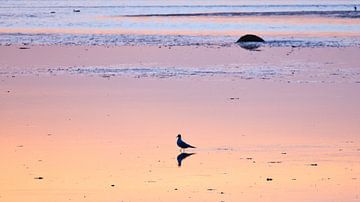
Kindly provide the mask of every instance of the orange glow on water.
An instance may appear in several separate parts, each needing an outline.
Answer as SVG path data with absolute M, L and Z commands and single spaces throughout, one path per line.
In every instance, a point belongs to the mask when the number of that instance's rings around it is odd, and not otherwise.
M 13 79 L 3 78 L 4 88 L 11 87 L 13 91 L 12 95 L 1 94 L 3 107 L 1 118 L 1 160 L 7 164 L 0 168 L 0 179 L 1 201 L 62 201 L 66 200 L 81 201 L 111 201 L 115 200 L 154 201 L 160 199 L 168 201 L 182 201 L 185 195 L 187 201 L 207 201 L 215 199 L 229 201 L 242 200 L 261 201 L 316 200 L 320 201 L 339 200 L 357 200 L 359 196 L 359 140 L 357 136 L 342 136 L 343 129 L 356 133 L 360 129 L 353 124 L 359 118 L 357 113 L 351 115 L 346 108 L 341 109 L 337 106 L 352 106 L 359 96 L 333 101 L 338 94 L 319 85 L 305 86 L 282 86 L 272 82 L 264 86 L 262 82 L 210 80 L 170 80 L 119 78 L 107 79 L 76 76 L 53 76 L 47 77 L 19 76 Z M 185 139 L 199 148 L 189 151 L 197 153 L 183 160 L 182 166 L 178 167 L 176 158 L 179 153 L 175 145 L 175 137 L 178 132 L 182 132 Z M 332 118 L 325 119 L 320 114 L 348 115 L 346 123 Z M 237 93 L 241 98 L 241 104 L 230 104 L 225 97 Z M 326 127 L 310 125 L 315 120 L 327 122 Z M 281 98 L 273 93 L 275 89 L 282 91 Z M 296 107 L 301 103 L 307 103 L 303 108 Z M 315 95 L 321 88 L 323 96 Z M 298 94 L 291 94 L 295 89 Z

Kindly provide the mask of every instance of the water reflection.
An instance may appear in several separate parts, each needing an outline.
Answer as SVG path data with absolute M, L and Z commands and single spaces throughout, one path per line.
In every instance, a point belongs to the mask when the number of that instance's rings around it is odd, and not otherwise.
M 182 163 L 183 160 L 188 157 L 196 153 L 188 153 L 182 152 L 184 153 L 180 153 L 177 157 L 178 166 L 181 167 Z
M 239 42 L 241 43 L 237 43 L 240 47 L 246 49 L 246 50 L 255 51 L 259 51 L 258 48 L 262 46 L 260 45 L 264 44 L 260 42 Z

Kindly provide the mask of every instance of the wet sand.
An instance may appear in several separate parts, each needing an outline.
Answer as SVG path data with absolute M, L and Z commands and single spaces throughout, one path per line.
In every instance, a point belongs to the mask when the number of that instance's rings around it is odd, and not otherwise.
M 137 47 L 28 46 L 31 49 L 21 49 L 17 46 L 0 46 L 0 54 L 0 158 L 2 162 L 0 169 L 0 201 L 216 201 L 358 201 L 360 197 L 360 126 L 359 66 L 356 61 L 359 47 L 334 48 L 263 48 L 259 51 L 247 51 L 237 47 Z M 187 151 L 197 153 L 184 159 L 180 168 L 177 159 L 179 151 L 175 143 L 177 133 L 182 133 L 184 139 L 199 148 Z M 169 74 L 160 71 L 159 67 L 174 68 Z M 149 73 L 140 68 L 156 69 Z M 132 69 L 124 73 L 123 68 Z
M 289 66 L 318 64 L 318 65 L 340 69 L 347 68 L 359 68 L 357 59 L 359 47 L 260 47 L 258 51 L 248 51 L 235 44 L 224 47 L 212 45 L 213 46 L 166 46 L 162 45 L 156 46 L 78 46 L 54 45 L 50 46 L 46 45 L 20 45 L 0 46 L 0 64 L 2 69 L 7 67 L 11 69 L 18 68 L 55 68 L 60 67 L 65 68 L 74 67 L 89 66 L 94 67 L 99 66 L 110 67 L 108 66 L 133 67 L 213 67 L 224 66 L 228 67 L 237 66 L 250 66 L 253 68 L 257 66 L 268 66 L 272 65 L 282 68 Z

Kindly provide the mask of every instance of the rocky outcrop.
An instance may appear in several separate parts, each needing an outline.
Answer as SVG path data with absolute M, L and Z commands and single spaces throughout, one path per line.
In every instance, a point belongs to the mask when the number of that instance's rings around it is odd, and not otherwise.
M 242 36 L 238 39 L 236 43 L 249 42 L 265 42 L 265 40 L 258 36 L 252 34 L 248 34 L 243 36 Z

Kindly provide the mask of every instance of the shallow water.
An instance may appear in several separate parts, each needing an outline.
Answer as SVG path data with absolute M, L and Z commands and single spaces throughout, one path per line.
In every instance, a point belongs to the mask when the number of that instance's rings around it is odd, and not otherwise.
M 172 42 L 176 45 L 180 45 L 183 37 L 188 38 L 188 43 L 200 43 L 203 36 L 207 36 L 212 43 L 231 42 L 236 41 L 239 36 L 248 33 L 254 33 L 265 37 L 267 41 L 276 40 L 293 40 L 305 38 L 305 41 L 327 41 L 331 40 L 341 44 L 344 41 L 350 41 L 354 43 L 359 43 L 358 34 L 360 30 L 360 22 L 359 13 L 353 11 L 358 2 L 354 1 L 322 1 L 318 4 L 308 1 L 292 1 L 288 2 L 278 1 L 173 1 L 93 1 L 84 3 L 82 0 L 72 1 L 3 1 L 0 7 L 0 33 L 13 33 L 2 37 L 1 44 L 14 43 L 26 41 L 30 36 L 33 43 L 42 43 L 43 38 L 57 38 L 57 41 L 47 40 L 51 43 L 85 43 L 79 40 L 83 34 L 92 34 L 98 39 L 100 34 L 102 39 L 91 43 L 100 45 L 105 41 L 111 41 L 115 34 L 122 41 L 128 41 L 129 37 L 136 42 L 144 41 L 148 44 L 165 44 L 168 37 L 177 39 Z M 37 37 L 28 34 L 58 34 L 55 36 L 41 35 Z M 153 40 L 154 36 L 160 36 L 158 40 Z M 81 12 L 72 12 L 78 8 Z M 202 36 L 197 38 L 189 36 Z
M 131 78 L 117 77 L 106 79 L 100 77 L 72 75 L 18 75 L 11 77 L 0 75 L 2 89 L 0 93 L 2 106 L 0 136 L 0 156 L 5 166 L 0 166 L 0 201 L 8 202 L 23 201 L 230 201 L 246 200 L 251 201 L 359 201 L 360 148 L 358 132 L 359 109 L 353 107 L 359 100 L 357 84 L 288 84 L 251 80 L 184 79 Z M 184 140 L 199 148 L 187 151 L 195 154 L 184 159 L 179 168 L 177 159 L 180 151 L 176 147 L 176 136 L 180 131 L 183 135 Z

